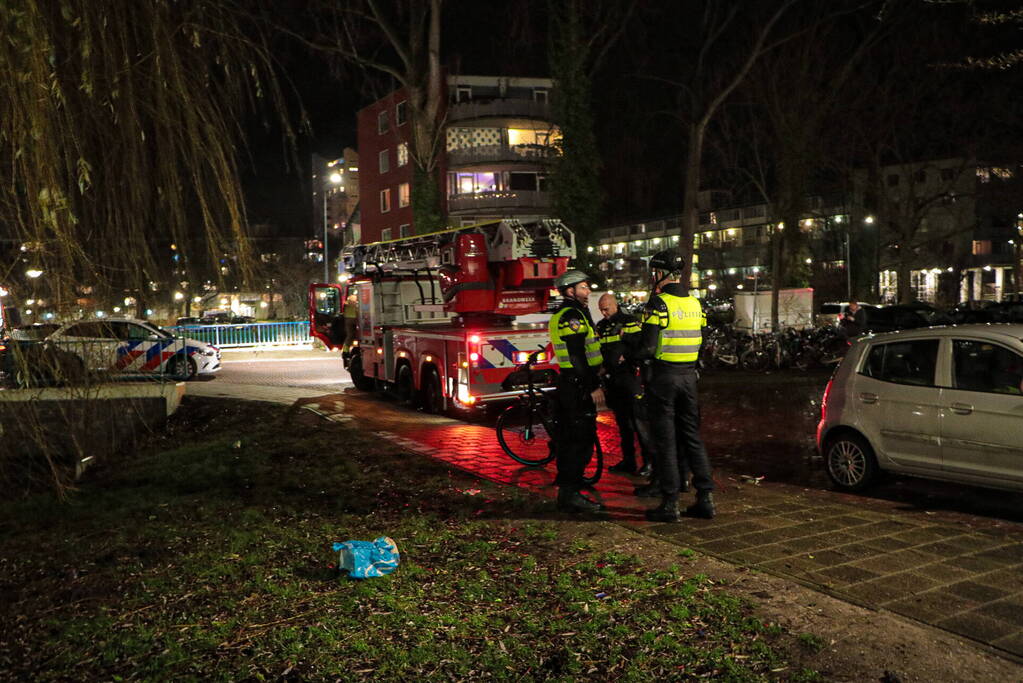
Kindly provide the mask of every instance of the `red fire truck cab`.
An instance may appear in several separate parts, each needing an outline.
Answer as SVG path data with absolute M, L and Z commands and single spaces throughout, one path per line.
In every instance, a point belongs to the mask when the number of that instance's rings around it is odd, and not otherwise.
M 357 388 L 367 390 L 380 387 L 389 389 L 404 401 L 420 405 L 429 412 L 440 413 L 451 407 L 469 409 L 512 398 L 522 391 L 512 370 L 540 347 L 543 351 L 533 379 L 541 384 L 554 383 L 553 355 L 547 328 L 547 312 L 554 281 L 575 255 L 574 235 L 559 220 L 547 219 L 528 223 L 505 220 L 452 229 L 431 234 L 346 248 L 342 256 L 346 281 L 341 284 L 311 284 L 309 290 L 311 334 L 334 350 L 344 342 L 343 305 L 354 294 L 356 339 L 344 347 L 343 360 Z

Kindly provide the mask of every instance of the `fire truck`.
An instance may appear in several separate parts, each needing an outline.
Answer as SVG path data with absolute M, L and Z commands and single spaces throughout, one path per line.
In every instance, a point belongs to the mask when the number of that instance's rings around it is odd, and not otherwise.
M 344 335 L 343 305 L 356 305 L 356 339 L 344 347 L 343 360 L 357 389 L 385 388 L 404 402 L 421 406 L 428 412 L 441 413 L 451 408 L 469 410 L 508 400 L 521 393 L 521 377 L 512 373 L 534 350 L 543 349 L 534 368 L 534 382 L 553 384 L 555 373 L 546 319 L 553 284 L 577 252 L 573 233 L 557 219 L 528 221 L 502 220 L 449 229 L 424 235 L 349 247 L 342 254 L 345 282 L 312 284 L 308 291 L 312 335 L 334 350 L 340 346 Z

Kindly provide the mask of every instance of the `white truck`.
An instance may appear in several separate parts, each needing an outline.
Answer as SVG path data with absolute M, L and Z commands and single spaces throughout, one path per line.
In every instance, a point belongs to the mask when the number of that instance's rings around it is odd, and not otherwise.
M 768 290 L 759 292 L 740 292 L 735 294 L 735 312 L 734 325 L 736 329 L 751 333 L 771 332 L 772 328 L 772 292 Z M 812 327 L 814 322 L 813 308 L 813 288 L 799 288 L 797 289 L 783 289 L 779 291 L 778 320 L 780 328 L 791 327 L 797 329 Z

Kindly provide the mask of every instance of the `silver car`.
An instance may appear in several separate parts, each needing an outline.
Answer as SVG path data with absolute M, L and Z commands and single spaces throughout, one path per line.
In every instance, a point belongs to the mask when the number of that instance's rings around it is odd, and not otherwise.
M 1023 490 L 1023 324 L 985 324 L 927 328 L 873 335 L 856 340 L 825 389 L 816 441 L 831 480 L 842 490 L 860 490 L 868 486 L 881 470 L 1008 490 Z

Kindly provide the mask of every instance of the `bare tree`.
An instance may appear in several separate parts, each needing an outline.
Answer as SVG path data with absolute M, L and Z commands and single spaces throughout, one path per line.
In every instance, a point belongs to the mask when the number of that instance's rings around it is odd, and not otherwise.
M 441 183 L 438 174 L 444 124 L 442 115 L 444 90 L 441 67 L 441 30 L 442 0 L 411 0 L 399 3 L 384 3 L 379 0 L 360 0 L 349 2 L 323 0 L 312 3 L 312 13 L 319 26 L 319 35 L 311 38 L 299 29 L 283 29 L 304 44 L 319 52 L 340 59 L 339 69 L 354 67 L 388 77 L 405 90 L 412 133 L 409 153 L 413 163 L 412 205 L 417 232 L 427 232 L 444 226 L 440 205 Z

